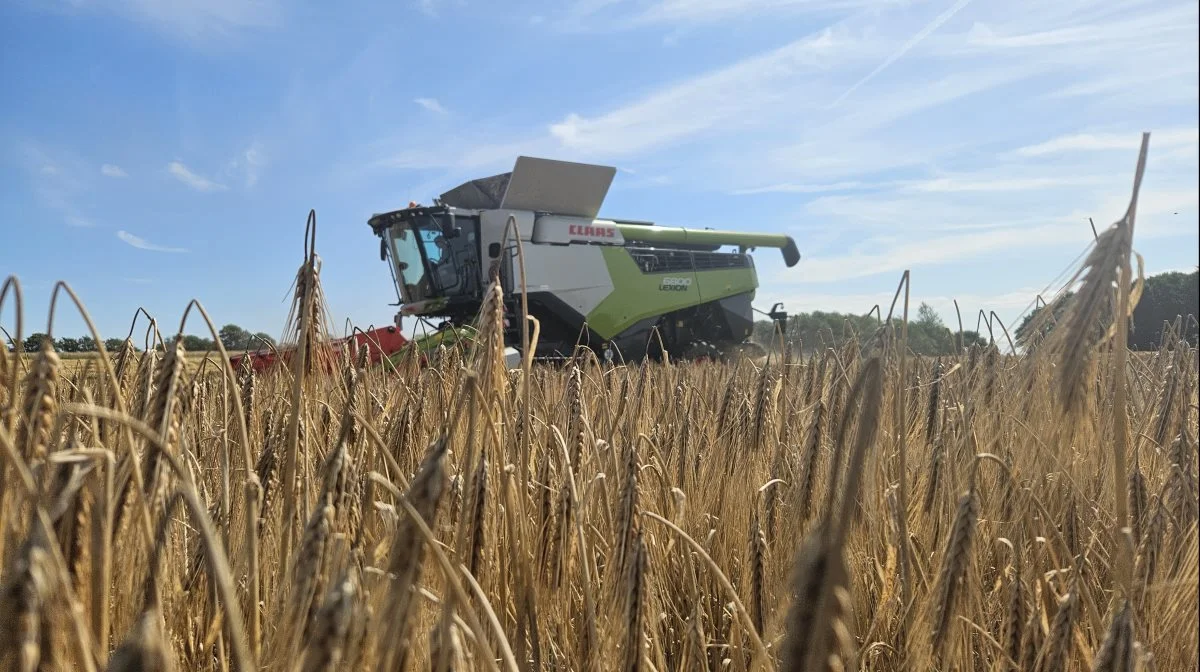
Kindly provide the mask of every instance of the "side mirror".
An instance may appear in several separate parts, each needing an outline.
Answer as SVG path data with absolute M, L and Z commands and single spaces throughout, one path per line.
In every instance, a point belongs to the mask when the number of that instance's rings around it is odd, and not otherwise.
M 458 237 L 461 233 L 461 229 L 456 225 L 454 213 L 448 213 L 448 217 L 442 220 L 442 224 L 441 228 L 443 237 L 448 240 Z
M 387 244 L 385 238 L 381 237 L 380 244 L 380 261 L 386 261 L 387 257 Z

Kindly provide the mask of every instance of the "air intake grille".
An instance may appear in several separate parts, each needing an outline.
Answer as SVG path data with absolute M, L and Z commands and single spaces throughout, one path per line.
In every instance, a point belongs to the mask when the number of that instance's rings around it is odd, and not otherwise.
M 698 271 L 737 268 L 747 268 L 751 266 L 749 255 L 735 253 L 693 252 L 695 268 Z
M 648 248 L 625 248 L 643 273 L 670 273 L 744 268 L 750 268 L 753 263 L 748 255 L 738 253 L 696 252 L 677 250 L 667 250 Z

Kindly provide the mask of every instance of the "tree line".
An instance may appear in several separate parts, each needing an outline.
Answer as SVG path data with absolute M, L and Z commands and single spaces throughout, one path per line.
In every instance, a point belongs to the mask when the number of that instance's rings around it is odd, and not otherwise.
M 276 346 L 275 340 L 264 332 L 252 333 L 237 325 L 228 324 L 220 328 L 218 334 L 222 344 L 228 351 L 238 351 L 268 349 Z M 63 353 L 84 353 L 99 351 L 96 341 L 90 336 L 86 335 L 79 337 L 59 337 L 52 340 L 56 351 Z M 187 351 L 201 352 L 216 350 L 216 343 L 212 339 L 195 335 L 184 335 L 182 344 Z M 27 352 L 35 352 L 40 349 L 43 340 L 47 339 L 48 335 L 44 333 L 35 333 L 22 340 L 23 349 Z M 111 353 L 123 348 L 124 341 L 118 338 L 104 339 L 104 348 Z M 10 340 L 8 346 L 10 352 L 15 350 L 15 346 Z M 141 350 L 135 342 L 135 349 Z
M 1200 267 L 1191 273 L 1168 272 L 1146 277 L 1142 294 L 1131 316 L 1128 340 L 1129 347 L 1134 350 L 1157 350 L 1163 342 L 1165 328 L 1174 331 L 1177 321 L 1179 331 L 1175 335 L 1194 347 L 1198 345 L 1198 327 L 1196 319 L 1200 317 Z M 1064 315 L 1072 292 L 1066 292 L 1048 304 L 1041 304 L 1023 319 L 1015 331 L 1014 338 L 1017 344 L 1023 347 L 1049 332 Z M 1111 319 L 1111 315 L 1105 315 L 1105 320 Z
M 873 314 L 863 315 L 836 312 L 814 311 L 789 315 L 784 338 L 791 346 L 809 353 L 824 347 L 839 347 L 856 336 L 865 337 L 875 332 L 884 322 Z M 934 309 L 926 303 L 920 303 L 915 318 L 909 321 L 907 330 L 908 348 L 917 355 L 947 355 L 975 345 L 986 345 L 988 341 L 975 331 L 964 331 L 961 335 L 947 327 Z M 753 340 L 763 344 L 779 344 L 773 321 L 755 321 Z M 893 321 L 898 328 L 902 320 L 893 317 Z
M 1140 300 L 1134 310 L 1130 324 L 1129 347 L 1135 350 L 1156 350 L 1163 341 L 1165 328 L 1175 329 L 1175 322 L 1179 323 L 1179 336 L 1196 348 L 1198 344 L 1198 319 L 1200 315 L 1200 268 L 1190 273 L 1167 272 L 1147 277 Z M 816 311 L 789 315 L 784 339 L 794 347 L 800 347 L 807 353 L 825 347 L 838 347 L 856 335 L 861 337 L 873 333 L 883 323 L 877 316 Z M 933 356 L 953 354 L 971 346 L 988 344 L 988 338 L 975 331 L 964 331 L 960 337 L 958 332 L 947 327 L 932 307 L 922 302 L 917 310 L 916 317 L 908 323 L 908 346 L 914 354 Z M 1048 305 L 1042 304 L 1025 316 L 1015 330 L 1010 331 L 1016 346 L 1024 348 L 1036 334 L 1046 334 L 1062 316 L 1072 293 L 1066 292 Z M 755 321 L 753 339 L 760 344 L 778 343 L 773 321 Z M 1004 339 L 997 329 L 995 338 Z

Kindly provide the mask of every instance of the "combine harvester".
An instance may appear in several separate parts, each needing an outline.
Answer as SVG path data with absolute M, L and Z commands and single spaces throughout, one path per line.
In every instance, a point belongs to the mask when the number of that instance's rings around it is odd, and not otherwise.
M 397 328 L 405 317 L 444 318 L 433 330 L 470 339 L 492 273 L 499 276 L 505 299 L 505 347 L 511 363 L 521 357 L 521 289 L 526 289 L 528 313 L 540 321 L 535 360 L 569 359 L 579 345 L 624 361 L 661 357 L 664 348 L 672 359 L 726 358 L 741 354 L 760 357 L 766 351 L 749 341 L 753 326 L 753 301 L 758 282 L 754 261 L 748 253 L 757 247 L 779 248 L 789 268 L 801 259 L 793 238 L 785 235 L 657 226 L 649 222 L 597 218 L 614 176 L 616 168 L 521 156 L 511 172 L 470 181 L 444 194 L 430 207 L 415 205 L 370 217 L 369 224 L 380 240 L 380 259 L 389 263 L 398 295 Z M 777 323 L 786 323 L 786 314 L 777 303 L 768 314 Z M 524 288 L 515 238 L 519 237 L 524 268 Z
M 429 208 L 418 205 L 370 217 L 368 224 L 380 239 L 380 259 L 388 262 L 398 294 L 395 326 L 376 328 L 327 343 L 324 347 L 355 357 L 364 346 L 371 364 L 396 363 L 411 346 L 425 362 L 443 345 L 471 342 L 490 276 L 498 274 L 504 294 L 506 361 L 511 368 L 521 360 L 521 315 L 521 275 L 515 235 L 520 238 L 528 311 L 541 325 L 534 360 L 551 361 L 570 358 L 580 345 L 618 361 L 661 358 L 664 347 L 672 360 L 719 359 L 766 354 L 762 347 L 751 342 L 757 274 L 750 252 L 757 247 L 780 248 L 788 268 L 801 258 L 792 238 L 787 235 L 665 227 L 648 222 L 597 218 L 616 168 L 521 156 L 511 172 L 474 180 L 445 193 Z M 256 372 L 290 359 L 293 347 L 235 355 L 231 361 L 238 369 L 246 357 Z M 400 333 L 404 317 L 415 317 L 425 328 L 411 341 Z M 777 323 L 786 324 L 787 315 L 778 303 L 767 314 Z M 443 318 L 435 326 L 428 318 Z

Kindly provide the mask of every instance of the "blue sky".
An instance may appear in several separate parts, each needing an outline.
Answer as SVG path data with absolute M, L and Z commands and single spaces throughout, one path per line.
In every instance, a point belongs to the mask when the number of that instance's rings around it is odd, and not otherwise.
M 289 286 L 301 261 L 305 216 L 316 208 L 323 281 L 339 331 L 347 316 L 361 326 L 390 323 L 396 293 L 366 221 L 370 214 L 424 201 L 467 179 L 510 170 L 517 154 L 603 163 L 620 169 L 601 214 L 675 225 L 790 232 L 804 257 L 788 270 L 772 250 L 758 252 L 761 308 L 781 299 L 792 312 L 815 309 L 861 312 L 889 300 L 904 269 L 912 269 L 913 302 L 927 300 L 951 323 L 956 298 L 971 329 L 981 307 L 1012 319 L 1084 251 L 1091 238 L 1087 217 L 1103 227 L 1124 214 L 1141 131 L 1153 133 L 1135 240 L 1150 272 L 1196 267 L 1198 243 L 1198 10 L 1195 2 L 1120 0 L 562 0 L 556 2 L 459 0 L 301 4 L 270 0 L 0 0 L 0 86 L 6 100 L 0 114 L 0 275 L 18 274 L 26 291 L 27 331 L 43 328 L 53 282 L 66 279 L 82 297 L 104 336 L 123 336 L 136 307 L 143 306 L 172 330 L 188 300 L 199 298 L 215 320 L 279 335 L 287 315 Z M 56 333 L 82 334 L 82 321 L 63 307 Z

